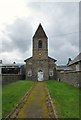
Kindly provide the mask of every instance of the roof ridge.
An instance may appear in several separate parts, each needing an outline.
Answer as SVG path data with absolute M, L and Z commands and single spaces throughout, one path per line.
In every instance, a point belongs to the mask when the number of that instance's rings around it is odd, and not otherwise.
M 40 23 L 33 37 L 33 38 L 38 37 L 36 38 L 40 37 L 39 38 L 43 37 L 47 38 L 47 36 L 41 24 L 42 23 Z

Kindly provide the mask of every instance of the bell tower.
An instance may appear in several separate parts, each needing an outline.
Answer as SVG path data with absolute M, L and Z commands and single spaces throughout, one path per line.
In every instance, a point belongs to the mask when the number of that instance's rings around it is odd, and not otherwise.
M 26 79 L 29 80 L 29 79 L 35 81 L 42 81 L 52 79 L 52 80 L 56 78 L 56 63 L 55 65 L 56 60 L 48 56 L 48 38 L 41 24 L 40 23 L 33 37 L 32 44 L 33 48 L 32 46 L 32 57 L 29 58 L 25 60 L 26 64 Z
M 39 59 L 37 60 L 41 59 L 39 60 L 48 59 L 48 39 L 46 33 L 45 33 L 41 24 L 40 23 L 33 37 L 33 58 L 35 59 Z

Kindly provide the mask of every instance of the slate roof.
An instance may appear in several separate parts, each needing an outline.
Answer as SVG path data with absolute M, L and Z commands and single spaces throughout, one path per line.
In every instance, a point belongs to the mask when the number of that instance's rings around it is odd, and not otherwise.
M 72 68 L 65 65 L 61 65 L 63 66 L 56 66 L 56 70 L 58 70 L 63 71 L 61 70 L 66 71 L 71 71 L 72 69 Z
M 30 57 L 26 59 L 23 61 L 25 62 L 32 59 L 32 57 Z
M 55 63 L 57 60 L 48 56 L 48 59 L 50 59 L 54 61 Z
M 29 60 L 32 60 L 33 57 L 30 57 L 26 59 L 23 61 L 25 62 Z M 48 56 L 48 59 L 50 59 L 54 61 L 54 62 L 58 61 Z
M 71 65 L 76 63 L 80 61 L 81 61 L 81 53 L 78 53 L 80 54 L 76 57 L 75 58 L 74 60 L 70 61 L 71 62 L 67 65 Z
M 5 68 L 5 67 L 8 68 L 20 67 L 24 64 L 3 64 L 1 65 L 0 63 L 0 67 Z
M 37 37 L 38 38 L 44 37 L 47 38 L 47 36 L 41 24 L 39 24 L 39 25 L 33 37 L 33 38 Z

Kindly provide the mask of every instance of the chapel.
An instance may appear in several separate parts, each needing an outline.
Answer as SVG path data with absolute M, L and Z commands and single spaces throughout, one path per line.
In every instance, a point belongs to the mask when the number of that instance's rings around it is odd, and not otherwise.
M 55 59 L 48 56 L 48 38 L 41 24 L 40 23 L 32 39 L 32 57 L 28 58 L 25 60 L 24 60 L 26 63 L 26 78 L 27 80 L 40 81 L 48 80 L 52 79 L 50 80 L 55 80 L 56 78 L 56 63 L 55 65 L 56 60 Z

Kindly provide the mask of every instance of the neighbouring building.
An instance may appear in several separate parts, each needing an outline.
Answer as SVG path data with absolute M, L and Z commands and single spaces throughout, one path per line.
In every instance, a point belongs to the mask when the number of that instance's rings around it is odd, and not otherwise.
M 68 61 L 68 67 L 71 67 L 73 71 L 81 71 L 81 53 L 78 54 L 80 55 L 76 56 L 73 60 Z
M 81 87 L 81 53 L 78 54 L 80 55 L 77 55 L 72 61 L 71 58 L 69 58 L 68 63 L 67 65 L 63 66 L 58 66 L 56 67 L 57 73 L 58 81 L 62 81 L 75 86 L 77 87 Z
M 56 66 L 57 73 L 58 72 L 63 72 L 68 71 L 72 71 L 72 68 L 66 65 L 62 65 L 60 66 Z
M 26 68 L 23 68 L 22 66 L 25 66 L 23 64 L 15 64 L 15 63 L 11 64 L 9 63 L 9 64 L 3 64 L 2 62 L 0 63 L 0 74 L 23 74 L 23 72 L 22 72 L 23 70 L 21 70 Z M 25 71 L 25 70 L 24 71 Z
M 56 79 L 56 63 L 55 65 L 56 60 L 48 56 L 48 38 L 44 30 L 43 29 L 42 25 L 40 23 L 33 37 L 32 46 L 33 44 L 32 49 L 32 57 L 29 58 L 23 61 L 27 62 L 26 63 L 26 79 L 29 80 L 29 79 L 32 80 L 36 80 L 40 81 L 52 79 Z

